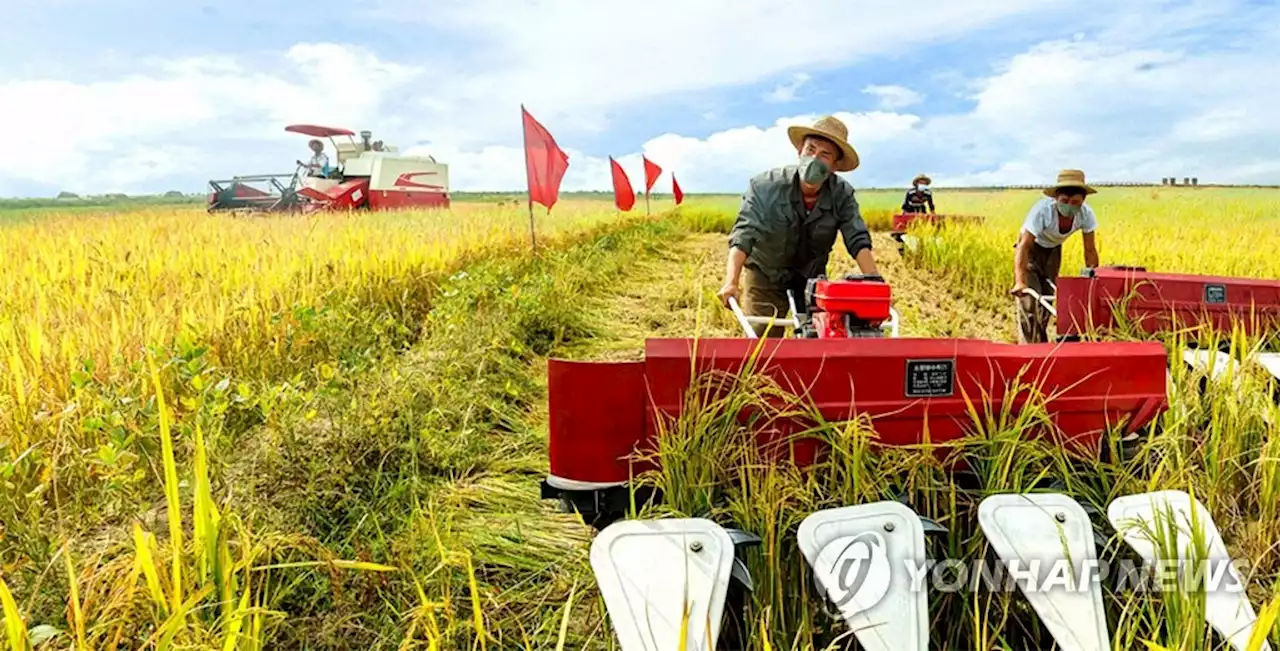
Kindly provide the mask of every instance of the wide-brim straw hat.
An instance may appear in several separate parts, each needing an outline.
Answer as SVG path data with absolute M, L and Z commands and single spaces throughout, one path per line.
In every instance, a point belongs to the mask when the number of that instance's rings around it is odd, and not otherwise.
M 1059 172 L 1056 184 L 1044 190 L 1044 194 L 1051 197 L 1056 197 L 1059 190 L 1066 188 L 1077 188 L 1082 189 L 1088 196 L 1097 192 L 1097 190 L 1086 183 L 1085 173 L 1081 170 L 1073 169 L 1064 169 Z
M 924 174 L 920 174 L 915 177 L 912 181 L 913 186 L 918 184 L 922 182 L 927 185 L 931 185 L 932 183 L 931 178 Z
M 859 157 L 853 146 L 847 141 L 848 131 L 844 123 L 832 116 L 824 116 L 815 121 L 812 126 L 807 127 L 798 125 L 789 127 L 787 133 L 792 143 L 798 151 L 802 148 L 804 139 L 809 136 L 819 137 L 832 141 L 840 150 L 842 155 L 833 165 L 833 172 L 847 172 L 856 169 L 860 163 Z

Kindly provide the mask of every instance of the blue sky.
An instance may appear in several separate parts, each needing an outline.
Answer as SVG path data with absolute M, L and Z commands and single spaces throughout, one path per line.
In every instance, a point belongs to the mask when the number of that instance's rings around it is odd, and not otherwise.
M 519 190 L 524 183 L 518 106 L 523 102 L 571 154 L 564 189 L 609 189 L 607 158 L 614 155 L 638 182 L 641 152 L 676 174 L 687 191 L 738 192 L 753 173 L 794 159 L 784 128 L 832 112 L 846 121 L 864 163 L 847 177 L 858 187 L 904 186 L 918 172 L 930 173 L 937 186 L 1048 181 L 1061 167 L 1080 167 L 1098 181 L 1150 181 L 1174 174 L 1219 182 L 1280 183 L 1280 92 L 1272 82 L 1280 51 L 1280 6 L 1257 0 L 975 0 L 808 0 L 803 11 L 769 0 L 412 0 L 179 3 L 151 0 L 12 0 L 0 35 L 0 117 L 11 126 L 9 156 L 0 159 L 0 196 L 49 196 L 63 189 L 84 193 L 202 191 L 209 178 L 288 170 L 305 152 L 305 138 L 282 132 L 286 123 L 307 122 L 367 129 L 404 150 L 425 151 L 450 164 L 452 187 L 461 190 Z

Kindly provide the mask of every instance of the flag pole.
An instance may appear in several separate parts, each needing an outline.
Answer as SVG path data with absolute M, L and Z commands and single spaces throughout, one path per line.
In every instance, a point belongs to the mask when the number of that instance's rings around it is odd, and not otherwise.
M 646 187 L 645 191 L 646 209 L 646 217 L 651 217 L 650 206 L 650 184 L 648 178 L 649 163 L 647 157 L 642 153 L 642 166 L 645 179 L 645 183 Z
M 532 172 L 528 164 L 528 145 L 527 122 L 525 118 L 526 110 L 522 103 L 521 105 L 522 116 L 522 134 L 526 156 L 527 201 L 532 251 L 535 255 L 537 248 L 536 243 L 535 224 L 532 197 L 532 180 L 531 176 Z

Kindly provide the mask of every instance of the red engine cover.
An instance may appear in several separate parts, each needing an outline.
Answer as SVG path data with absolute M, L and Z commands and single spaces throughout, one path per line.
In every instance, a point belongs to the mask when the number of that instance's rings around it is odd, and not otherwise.
M 1206 326 L 1221 333 L 1229 333 L 1235 320 L 1247 333 L 1253 335 L 1280 330 L 1280 281 L 1200 275 L 1154 273 L 1138 267 L 1100 267 L 1091 276 L 1059 278 L 1056 294 L 1058 335 L 1078 336 L 1097 329 L 1115 328 L 1120 320 L 1126 321 L 1148 335 L 1194 326 Z
M 891 288 L 887 283 L 881 282 L 850 280 L 817 280 L 814 284 L 813 294 L 816 306 L 824 312 L 829 313 L 828 319 L 839 321 L 842 316 L 848 314 L 861 321 L 877 326 L 890 318 Z
M 1049 435 L 1079 450 L 1096 454 L 1104 431 L 1124 421 L 1129 432 L 1150 423 L 1166 406 L 1166 351 L 1158 342 L 1130 342 L 1018 345 L 963 339 L 885 339 L 652 339 L 646 342 L 646 358 L 639 362 L 602 362 L 551 360 L 548 368 L 550 423 L 550 483 L 586 487 L 624 484 L 646 467 L 633 467 L 627 458 L 635 449 L 651 449 L 661 421 L 681 415 L 695 370 L 739 372 L 758 344 L 761 348 L 756 363 L 791 394 L 804 395 L 828 421 L 844 421 L 861 414 L 871 417 L 881 445 L 919 444 L 926 429 L 932 442 L 943 442 L 962 437 L 973 426 L 965 397 L 998 413 L 1008 401 L 1015 414 L 1026 402 L 1028 393 L 1008 394 L 1008 385 L 1016 378 L 1054 397 L 1046 404 L 1056 431 L 1028 431 L 1027 436 Z M 811 464 L 823 450 L 816 439 L 804 439 L 790 447 L 794 460 L 802 466 Z M 781 439 L 807 423 L 790 421 L 757 433 L 762 445 Z

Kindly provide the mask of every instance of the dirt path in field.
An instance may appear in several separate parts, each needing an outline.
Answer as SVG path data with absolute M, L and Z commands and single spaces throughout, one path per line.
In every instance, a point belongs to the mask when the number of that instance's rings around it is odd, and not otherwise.
M 600 300 L 594 320 L 600 329 L 600 335 L 563 351 L 565 356 L 598 359 L 640 359 L 645 337 L 726 336 L 736 336 L 740 332 L 730 313 L 717 305 L 715 296 L 723 271 L 726 235 L 714 233 L 689 236 L 653 256 L 640 260 L 626 277 L 618 279 L 616 292 Z M 973 337 L 1004 341 L 1015 340 L 1013 304 L 994 300 L 982 305 L 968 298 L 961 288 L 951 287 L 930 273 L 906 263 L 898 253 L 895 242 L 885 233 L 874 233 L 873 242 L 879 268 L 893 289 L 894 303 L 902 318 L 901 336 Z M 857 267 L 839 245 L 833 253 L 832 274 Z
M 962 288 L 953 286 L 928 271 L 907 263 L 897 251 L 897 244 L 885 233 L 874 233 L 873 244 L 878 266 L 882 274 L 892 287 L 894 305 L 902 321 L 900 335 L 904 337 L 940 337 L 979 338 L 997 341 L 1016 341 L 1015 308 L 1012 300 L 1004 301 L 999 297 L 980 303 L 972 300 Z M 837 247 L 840 251 L 835 269 L 857 269 L 843 250 Z
M 724 234 L 698 234 L 677 241 L 655 254 L 638 261 L 624 277 L 618 279 L 613 293 L 601 298 L 594 309 L 593 320 L 599 332 L 596 337 L 580 342 L 557 354 L 565 357 L 610 360 L 642 358 L 644 339 L 654 337 L 685 337 L 697 335 L 708 337 L 734 336 L 740 332 L 730 312 L 719 306 L 715 296 L 723 273 L 725 242 Z

